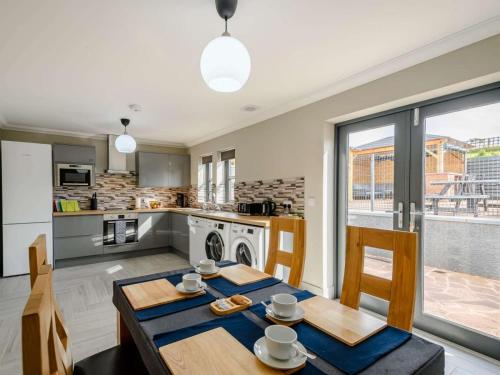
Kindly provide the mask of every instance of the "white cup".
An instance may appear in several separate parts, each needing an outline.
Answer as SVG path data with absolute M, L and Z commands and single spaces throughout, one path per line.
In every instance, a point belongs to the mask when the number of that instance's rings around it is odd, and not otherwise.
M 268 351 L 271 356 L 281 360 L 286 360 L 290 359 L 295 351 L 293 345 L 297 340 L 297 334 L 292 328 L 280 325 L 271 325 L 266 328 L 265 331 L 266 344 Z
M 202 272 L 211 272 L 215 271 L 215 260 L 211 259 L 204 259 L 206 260 L 201 260 L 199 264 L 199 270 Z
M 295 313 L 297 301 L 296 297 L 290 294 L 281 293 L 272 296 L 271 299 L 272 303 L 271 307 L 273 312 L 278 316 L 285 317 L 285 318 L 292 317 Z
M 183 285 L 185 290 L 189 291 L 193 291 L 199 289 L 201 286 L 201 276 L 198 274 L 193 273 L 189 273 L 184 275 L 182 279 Z

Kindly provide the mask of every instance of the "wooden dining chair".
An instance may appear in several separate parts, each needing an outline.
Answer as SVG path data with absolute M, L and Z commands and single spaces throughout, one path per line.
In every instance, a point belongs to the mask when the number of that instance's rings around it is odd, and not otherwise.
M 359 309 L 361 292 L 389 301 L 389 306 L 387 320 L 388 325 L 409 331 L 412 329 L 416 289 L 417 247 L 417 234 L 412 232 L 395 231 L 351 226 L 347 226 L 347 240 L 344 279 L 340 302 L 345 305 L 355 309 Z M 392 251 L 393 259 L 392 280 L 369 274 L 363 272 L 365 246 Z
M 49 268 L 52 266 L 48 262 L 47 258 L 46 241 L 46 235 L 41 233 L 29 247 L 29 257 L 30 279 L 31 286 L 32 288 L 38 275 L 41 274 L 47 273 Z
M 24 375 L 69 375 L 73 374 L 73 363 L 67 340 L 63 341 L 59 335 L 55 322 L 53 304 L 53 295 L 51 285 L 51 270 L 47 273 L 38 275 L 33 286 L 22 316 L 22 337 L 23 371 Z
M 270 237 L 267 261 L 265 267 L 265 272 L 271 275 L 275 275 L 278 264 L 289 267 L 290 269 L 288 284 L 299 288 L 302 280 L 305 258 L 305 231 L 306 223 L 304 219 L 281 217 L 271 217 L 270 232 Z M 285 251 L 280 248 L 280 236 L 281 232 L 288 232 L 293 234 L 293 247 L 292 252 Z
M 80 361 L 73 365 L 67 328 L 53 290 L 52 275 L 52 266 L 43 261 L 43 253 L 45 249 L 45 236 L 40 235 L 30 247 L 30 267 L 36 275 L 29 298 L 22 316 L 22 334 L 23 374 L 28 375 L 87 375 L 96 374 L 109 375 L 128 374 L 147 375 L 148 371 L 145 367 L 136 348 L 132 345 L 123 346 L 119 345 L 98 353 Z
M 33 287 L 38 276 L 46 274 L 49 275 L 49 282 L 51 289 L 51 293 L 53 293 L 52 282 L 52 271 L 52 265 L 48 264 L 46 246 L 46 235 L 41 233 L 29 247 L 29 255 L 30 275 L 31 287 Z M 61 310 L 54 295 L 52 298 L 52 305 L 54 312 L 55 325 L 59 338 L 65 349 L 68 353 L 70 352 L 68 333 Z

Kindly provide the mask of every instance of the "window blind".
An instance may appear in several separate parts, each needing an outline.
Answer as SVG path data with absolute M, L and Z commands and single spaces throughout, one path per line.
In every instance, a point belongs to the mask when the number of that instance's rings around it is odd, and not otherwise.
M 221 161 L 227 161 L 225 160 L 235 159 L 235 150 L 233 149 L 234 150 L 229 150 L 221 152 Z
M 207 164 L 212 163 L 212 155 L 207 155 L 209 156 L 202 156 L 201 161 L 202 164 Z

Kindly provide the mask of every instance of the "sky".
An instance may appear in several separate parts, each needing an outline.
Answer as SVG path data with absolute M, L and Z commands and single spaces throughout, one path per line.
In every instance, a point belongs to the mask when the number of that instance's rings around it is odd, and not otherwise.
M 493 104 L 437 116 L 427 118 L 425 122 L 426 130 L 426 134 L 445 135 L 463 141 L 473 138 L 484 138 L 500 136 L 500 103 Z M 394 135 L 394 126 L 390 125 L 384 127 L 356 133 L 351 133 L 349 137 L 350 147 L 354 147 L 383 138 Z

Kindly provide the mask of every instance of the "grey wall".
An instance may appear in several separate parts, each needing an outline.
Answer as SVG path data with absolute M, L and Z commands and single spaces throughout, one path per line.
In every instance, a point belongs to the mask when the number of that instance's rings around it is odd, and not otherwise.
M 4 129 L 0 129 L 0 139 L 5 140 L 25 142 L 44 143 L 51 144 L 56 143 L 82 145 L 94 145 L 96 148 L 96 173 L 102 173 L 107 167 L 107 139 L 88 137 L 89 138 L 57 135 L 41 133 L 21 131 Z M 137 151 L 144 151 L 165 153 L 188 154 L 188 148 L 169 147 L 143 144 L 137 144 Z M 127 154 L 127 170 L 131 171 L 135 170 L 135 158 L 134 154 Z

